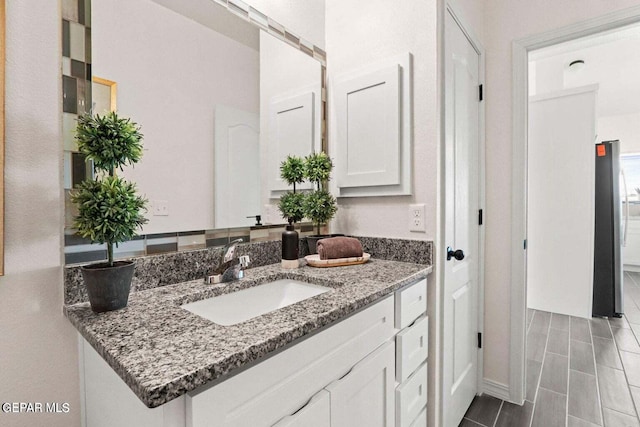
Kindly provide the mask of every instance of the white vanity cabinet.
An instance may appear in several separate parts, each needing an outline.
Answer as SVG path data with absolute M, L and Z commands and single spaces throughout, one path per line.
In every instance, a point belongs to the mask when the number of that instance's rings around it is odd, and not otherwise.
M 331 427 L 350 427 L 357 426 L 380 427 L 393 427 L 395 422 L 394 417 L 394 347 L 392 342 L 387 342 L 353 368 L 345 377 L 335 381 L 327 387 L 331 398 Z
M 273 427 L 331 427 L 331 417 L 330 394 L 327 390 L 322 390 L 312 398 L 307 405 L 292 415 L 288 415 L 278 422 Z
M 295 414 L 309 402 L 312 397 L 325 388 L 330 392 L 332 409 L 337 398 L 327 386 L 339 379 L 346 379 L 356 371 L 367 371 L 363 367 L 374 366 L 360 363 L 384 344 L 390 342 L 395 334 L 393 298 L 389 297 L 300 342 L 286 350 L 259 363 L 249 369 L 210 387 L 204 387 L 186 395 L 187 427 L 217 427 L 272 426 L 287 416 Z M 393 400 L 393 388 L 389 391 Z
M 376 427 L 425 426 L 420 420 L 426 419 L 426 316 L 426 280 L 422 280 L 372 305 L 262 361 L 220 382 L 214 382 L 153 409 L 147 408 L 85 340 L 81 338 L 81 373 L 83 377 L 83 409 L 86 427 L 129 426 L 196 427 L 272 427 L 344 427 L 361 426 Z M 398 310 L 407 312 L 412 306 L 411 315 L 400 316 Z M 395 337 L 399 330 L 403 337 Z M 425 307 L 418 310 L 417 305 Z
M 394 350 L 392 342 L 387 342 L 355 366 L 347 375 L 333 382 L 311 399 L 307 405 L 293 415 L 287 416 L 273 426 L 275 427 L 351 427 L 360 425 L 371 427 L 391 427 L 395 425 L 394 415 Z

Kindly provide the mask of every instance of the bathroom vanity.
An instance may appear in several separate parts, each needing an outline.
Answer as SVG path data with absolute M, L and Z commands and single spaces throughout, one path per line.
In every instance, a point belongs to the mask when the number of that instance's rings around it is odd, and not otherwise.
M 199 280 L 170 285 L 132 293 L 127 309 L 97 315 L 84 303 L 65 306 L 65 313 L 80 332 L 80 352 L 84 417 L 88 427 L 121 425 L 194 427 L 215 426 L 422 426 L 426 424 L 428 329 L 426 307 L 428 265 L 373 259 L 365 265 L 327 269 L 302 268 L 293 272 L 282 270 L 278 264 L 249 269 L 245 279 L 227 284 L 208 285 Z M 331 290 L 236 324 L 222 326 L 184 309 L 181 305 L 262 285 L 281 279 L 291 279 L 326 287 Z

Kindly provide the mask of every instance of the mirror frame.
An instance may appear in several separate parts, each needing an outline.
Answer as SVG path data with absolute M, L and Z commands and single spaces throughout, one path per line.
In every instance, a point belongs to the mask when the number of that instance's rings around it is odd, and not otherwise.
M 4 276 L 4 174 L 5 152 L 5 46 L 6 22 L 5 1 L 3 0 L 0 3 L 0 21 L 1 25 L 0 42 L 0 276 Z
M 326 52 L 321 48 L 290 31 L 284 26 L 241 0 L 211 0 L 217 4 L 223 6 L 228 12 L 240 17 L 251 24 L 316 60 L 321 64 L 321 124 L 320 128 L 321 136 L 321 149 L 326 153 L 328 149 L 327 136 L 327 111 Z M 148 238 L 155 238 L 162 237 L 166 234 L 175 235 L 176 239 L 181 235 L 197 234 L 204 234 L 205 239 L 208 232 L 226 233 L 229 239 L 240 232 L 249 236 L 254 227 L 218 229 L 203 231 L 179 230 L 153 235 L 140 235 L 133 240 L 145 239 L 144 254 L 136 255 L 135 257 L 150 255 L 154 252 L 148 252 L 146 242 Z M 90 43 L 91 39 L 91 0 L 78 0 L 78 15 L 74 17 L 72 12 L 68 17 L 63 11 L 62 21 L 78 22 L 86 27 L 85 43 Z M 314 228 L 308 223 L 301 223 L 300 228 L 301 234 L 312 234 Z M 91 64 L 91 47 L 87 46 L 85 60 L 87 64 Z M 175 250 L 164 251 L 161 253 L 173 253 L 193 249 L 188 247 L 181 249 L 178 244 Z M 284 227 L 285 223 L 268 225 L 264 229 L 271 228 Z M 66 248 L 73 245 L 67 244 L 67 236 L 65 231 L 65 243 L 63 249 L 66 258 L 67 253 Z M 87 78 L 87 83 L 91 84 L 93 76 Z M 4 135 L 0 143 L 4 148 Z M 4 1 L 0 0 L 3 10 L 4 14 Z M 0 241 L 0 256 L 2 252 L 2 245 Z M 97 261 L 98 260 L 88 260 L 81 263 Z M 4 44 L 4 32 L 1 39 Z M 65 219 L 68 214 L 65 208 Z M 0 235 L 3 228 L 0 224 Z M 63 26 L 63 41 L 65 39 Z M 0 205 L 0 215 L 3 209 Z M 65 260 L 65 265 L 71 264 Z M 4 64 L 1 69 L 4 73 Z M 4 48 L 1 55 L 4 56 Z M 0 264 L 0 276 L 2 269 Z M 4 76 L 1 77 L 4 83 Z M 1 114 L 4 115 L 4 108 Z M 4 119 L 1 124 L 4 126 Z M 91 105 L 89 100 L 87 105 Z

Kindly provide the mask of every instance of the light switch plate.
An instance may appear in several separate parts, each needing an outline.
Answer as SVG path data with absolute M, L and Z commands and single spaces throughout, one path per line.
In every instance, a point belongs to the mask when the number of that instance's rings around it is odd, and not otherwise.
M 164 200 L 163 200 L 156 200 L 152 202 L 153 206 L 153 216 L 169 216 L 168 201 Z

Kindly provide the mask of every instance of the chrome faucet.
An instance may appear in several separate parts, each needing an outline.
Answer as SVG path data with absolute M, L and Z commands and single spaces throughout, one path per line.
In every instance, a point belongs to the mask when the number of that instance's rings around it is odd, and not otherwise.
M 218 265 L 213 271 L 213 273 L 205 277 L 205 282 L 210 283 L 214 283 L 229 282 L 240 279 L 244 277 L 244 271 L 248 266 L 250 262 L 249 256 L 245 255 L 238 258 L 234 257 L 237 244 L 243 242 L 242 237 L 231 242 L 224 246 Z

